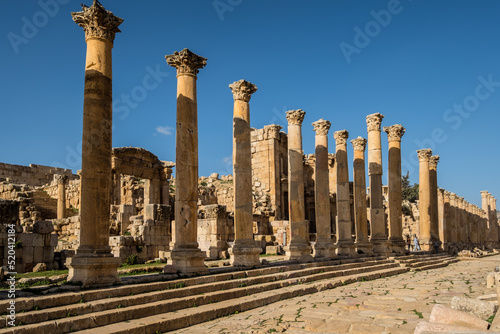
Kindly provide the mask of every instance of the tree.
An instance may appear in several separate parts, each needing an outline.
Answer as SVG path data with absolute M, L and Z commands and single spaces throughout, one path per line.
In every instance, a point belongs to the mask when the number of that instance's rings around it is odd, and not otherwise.
M 419 185 L 414 183 L 412 187 L 410 184 L 409 177 L 409 170 L 406 175 L 402 177 L 402 199 L 403 201 L 407 201 L 411 203 L 415 203 L 418 199 L 419 193 Z

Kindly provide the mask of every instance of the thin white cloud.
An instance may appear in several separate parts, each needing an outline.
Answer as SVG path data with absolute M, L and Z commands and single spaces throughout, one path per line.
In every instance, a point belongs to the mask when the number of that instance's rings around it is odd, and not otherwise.
M 223 163 L 228 164 L 232 164 L 233 158 L 232 156 L 228 156 L 223 158 Z
M 174 128 L 169 126 L 157 126 L 156 129 L 157 132 L 161 134 L 166 135 L 168 136 L 173 134 L 173 132 Z

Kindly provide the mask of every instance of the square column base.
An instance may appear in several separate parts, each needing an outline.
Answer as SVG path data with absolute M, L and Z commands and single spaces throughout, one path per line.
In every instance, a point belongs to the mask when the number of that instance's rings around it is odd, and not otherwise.
M 118 275 L 117 270 L 121 262 L 120 258 L 111 256 L 105 257 L 92 257 L 78 256 L 78 254 L 67 260 L 66 264 L 69 269 L 68 282 L 80 282 L 83 287 L 99 287 L 108 286 L 121 281 Z
M 320 240 L 315 243 L 312 247 L 313 253 L 312 255 L 314 259 L 318 261 L 321 260 L 326 260 L 333 259 L 337 257 L 336 252 L 336 248 L 333 242 L 323 241 Z
M 201 249 L 194 249 L 172 250 L 167 254 L 167 264 L 175 266 L 178 272 L 186 274 L 190 274 L 194 273 L 199 274 L 204 274 L 208 273 L 208 270 L 204 263 L 206 256 L 205 252 L 201 251 Z
M 285 259 L 288 260 L 296 260 L 299 262 L 313 262 L 313 258 L 311 254 L 311 246 L 307 243 L 303 242 L 305 243 L 292 243 L 289 245 L 284 247 L 285 249 Z
M 389 245 L 393 253 L 400 255 L 406 254 L 406 244 L 404 240 L 397 240 L 393 241 L 390 241 Z
M 257 247 L 256 243 L 252 240 L 248 242 L 241 242 L 235 241 L 235 244 L 228 251 L 230 255 L 230 262 L 232 266 L 239 267 L 259 267 L 261 264 L 259 255 L 261 254 L 263 248 Z
M 354 243 L 353 241 L 340 241 L 336 243 L 337 251 L 337 255 L 340 257 L 356 257 L 357 255 Z
M 376 240 L 372 240 L 371 239 L 373 252 L 378 255 L 387 256 L 391 256 L 392 254 L 392 249 L 391 249 L 389 241 L 386 239 L 374 239 Z
M 355 242 L 356 252 L 358 256 L 368 255 L 369 256 L 373 255 L 373 252 L 372 245 L 370 242 L 366 241 L 362 241 L 360 242 Z

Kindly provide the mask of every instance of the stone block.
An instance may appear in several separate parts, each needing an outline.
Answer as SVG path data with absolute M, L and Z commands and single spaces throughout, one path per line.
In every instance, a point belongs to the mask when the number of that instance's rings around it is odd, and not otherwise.
M 438 323 L 433 323 L 422 321 L 417 324 L 417 325 L 413 333 L 415 334 L 434 333 L 456 333 L 461 332 L 470 333 L 471 329 L 470 327 L 464 327 Z M 475 330 L 474 333 L 478 333 Z
M 56 234 L 51 234 L 50 237 L 50 247 L 56 247 L 58 243 L 58 235 Z
M 39 263 L 33 268 L 33 272 L 42 272 L 47 270 L 47 267 L 45 263 Z
M 466 312 L 476 316 L 483 320 L 487 320 L 491 316 L 495 314 L 498 308 L 498 304 L 492 302 L 486 301 L 482 301 L 477 299 L 473 299 L 454 296 L 451 301 L 451 307 L 456 310 Z
M 34 247 L 33 259 L 33 263 L 39 263 L 43 262 L 43 247 Z
M 35 247 L 43 247 L 44 245 L 44 240 L 43 235 L 39 234 L 32 234 L 32 245 Z M 24 243 L 23 244 L 24 246 Z
M 278 246 L 266 246 L 266 254 L 273 255 L 278 255 L 279 253 Z
M 468 313 L 452 309 L 439 304 L 435 304 L 433 308 L 430 315 L 429 321 L 432 323 L 441 323 L 445 324 L 458 326 L 469 327 L 482 330 L 487 330 L 489 326 L 488 322 Z
M 27 246 L 29 247 L 22 247 L 22 259 L 24 263 L 33 263 L 34 249 L 34 247 L 33 247 Z
M 33 231 L 34 233 L 45 234 L 49 234 L 53 232 L 54 231 L 54 227 L 52 222 L 50 221 L 38 221 L 34 223 L 33 227 Z

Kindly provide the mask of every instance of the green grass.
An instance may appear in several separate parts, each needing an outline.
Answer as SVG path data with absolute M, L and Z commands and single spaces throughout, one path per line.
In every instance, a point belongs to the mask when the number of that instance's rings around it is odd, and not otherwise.
M 50 270 L 52 271 L 36 272 L 30 272 L 26 273 L 16 274 L 16 279 L 24 278 L 41 277 L 48 277 L 60 275 L 64 274 L 68 274 L 68 270 Z

